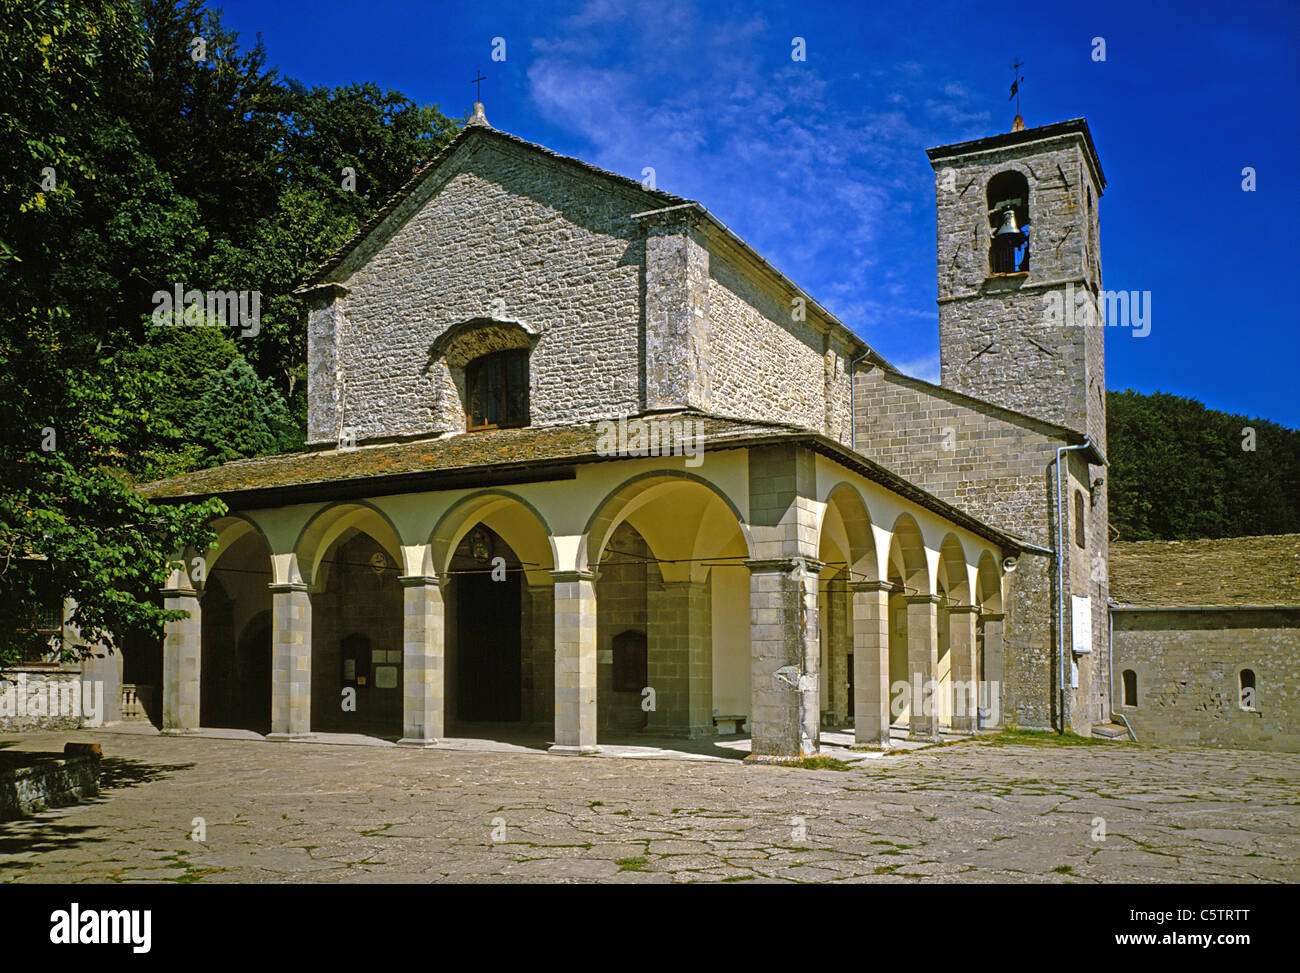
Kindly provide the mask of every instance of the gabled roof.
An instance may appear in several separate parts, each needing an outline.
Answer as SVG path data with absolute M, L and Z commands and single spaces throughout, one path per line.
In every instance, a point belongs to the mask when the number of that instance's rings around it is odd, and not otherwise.
M 1300 607 L 1300 534 L 1290 534 L 1176 541 L 1111 542 L 1110 547 L 1109 581 L 1111 601 L 1119 608 L 1148 609 L 1190 607 L 1197 608 Z
M 863 339 L 762 256 L 699 202 L 656 189 L 648 189 L 641 182 L 595 166 L 575 157 L 562 155 L 547 148 L 494 128 L 484 120 L 471 122 L 440 152 L 399 189 L 349 240 L 318 266 L 292 293 L 301 295 L 329 284 L 330 275 L 369 237 L 381 227 L 396 210 L 462 146 L 476 138 L 494 138 L 607 181 L 624 190 L 645 196 L 647 210 L 633 218 L 643 218 L 674 209 L 688 210 L 697 215 L 719 235 L 748 258 L 765 273 L 800 297 L 852 346 L 860 348 L 864 356 L 887 367 L 893 367 Z
M 341 450 L 322 450 L 245 459 L 140 486 L 141 494 L 159 501 L 191 501 L 217 496 L 233 510 L 469 487 L 573 478 L 576 465 L 620 461 L 623 457 L 599 453 L 600 430 L 597 421 L 571 424 L 508 429 Z M 1005 553 L 1040 550 L 1022 539 L 988 525 L 832 439 L 799 426 L 776 422 L 739 419 L 697 412 L 655 413 L 657 421 L 701 420 L 704 451 L 780 445 L 804 445 L 996 545 Z

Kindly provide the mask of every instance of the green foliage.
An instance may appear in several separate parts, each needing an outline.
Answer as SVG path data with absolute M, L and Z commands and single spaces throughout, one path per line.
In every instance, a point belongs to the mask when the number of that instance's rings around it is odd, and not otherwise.
M 249 457 L 292 451 L 303 447 L 302 437 L 291 417 L 283 399 L 270 381 L 259 379 L 249 364 L 241 359 L 232 362 L 225 370 L 208 376 L 196 408 L 193 427 L 196 438 L 206 446 L 206 461 L 215 464 Z
M 156 601 L 169 558 L 186 545 L 206 549 L 220 504 L 155 504 L 140 499 L 134 484 L 237 457 L 302 448 L 305 409 L 305 307 L 290 289 L 359 227 L 393 191 L 454 136 L 457 127 L 437 110 L 368 84 L 310 91 L 270 69 L 261 44 L 247 50 L 201 0 L 5 0 L 6 29 L 0 36 L 0 83 L 7 105 L 0 117 L 0 667 L 15 661 L 23 647 L 20 633 L 50 600 L 70 595 L 78 604 L 72 620 L 88 639 L 157 631 L 166 614 Z M 155 293 L 179 286 L 186 289 L 258 292 L 262 316 L 256 337 L 215 327 L 158 329 L 150 322 Z M 356 193 L 341 186 L 344 165 L 357 172 Z M 196 35 L 207 42 L 203 59 L 192 57 Z
M 1145 395 L 1130 390 L 1108 393 L 1109 513 L 1114 536 L 1122 540 L 1189 539 L 1300 532 L 1300 433 L 1272 422 L 1208 409 L 1195 400 L 1162 393 Z M 1254 430 L 1254 450 L 1248 449 L 1247 428 Z

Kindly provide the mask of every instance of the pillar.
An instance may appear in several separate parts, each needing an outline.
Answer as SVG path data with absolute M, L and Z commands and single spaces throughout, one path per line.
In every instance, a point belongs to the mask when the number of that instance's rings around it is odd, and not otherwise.
M 310 736 L 311 683 L 311 605 L 307 585 L 300 583 L 269 584 L 272 595 L 272 725 L 268 740 L 286 741 Z
M 817 578 L 822 563 L 801 557 L 746 561 L 750 574 L 751 638 L 751 757 L 798 757 L 817 753 L 820 716 L 819 664 L 820 654 L 817 608 Z
M 920 594 L 905 596 L 907 606 L 909 679 L 911 690 L 911 721 L 909 733 L 911 739 L 940 740 L 937 706 L 933 697 L 937 683 L 938 651 L 938 595 Z
M 400 579 L 403 586 L 403 735 L 398 744 L 416 747 L 434 746 L 444 734 L 445 707 L 445 622 L 443 594 L 440 579 L 427 576 L 407 576 Z
M 952 728 L 954 732 L 973 732 L 978 728 L 977 709 L 979 702 L 979 676 L 976 657 L 977 639 L 976 631 L 979 609 L 972 605 L 954 605 L 947 608 L 949 619 L 949 648 L 951 663 L 952 697 Z
M 855 741 L 857 745 L 889 747 L 891 715 L 889 694 L 890 684 L 889 640 L 889 595 L 892 587 L 888 581 L 851 582 L 854 659 L 854 679 Z
M 597 612 L 594 574 L 589 571 L 551 571 L 554 580 L 555 724 L 555 740 L 549 752 L 563 754 L 597 753 L 596 695 L 597 675 Z
M 189 586 L 164 589 L 164 608 L 169 611 L 187 611 L 188 617 L 165 623 L 163 661 L 163 734 L 193 733 L 200 727 L 201 628 L 201 612 L 198 592 Z
M 985 710 L 983 721 L 985 728 L 1001 725 L 1005 697 L 1004 612 L 985 612 L 980 616 L 979 623 L 982 629 L 984 654 L 983 692 L 982 697 Z

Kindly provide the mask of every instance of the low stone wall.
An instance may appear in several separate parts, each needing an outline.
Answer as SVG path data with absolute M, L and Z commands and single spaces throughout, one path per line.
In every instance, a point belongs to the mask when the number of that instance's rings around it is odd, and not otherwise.
M 0 763 L 0 821 L 10 820 L 51 808 L 76 804 L 83 798 L 98 795 L 97 779 L 99 760 L 90 756 L 59 758 L 34 755 L 34 762 L 26 766 L 7 767 Z M 20 752 L 11 756 L 22 757 Z
M 27 670 L 10 668 L 0 680 L 0 732 L 16 732 L 38 730 L 76 729 L 82 725 L 83 695 L 80 672 L 51 669 L 35 669 Z

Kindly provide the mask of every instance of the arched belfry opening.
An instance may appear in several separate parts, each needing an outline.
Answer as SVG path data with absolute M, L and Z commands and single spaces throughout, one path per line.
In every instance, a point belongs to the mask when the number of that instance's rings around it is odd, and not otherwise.
M 1024 273 L 1029 271 L 1029 240 L 1025 229 L 1031 221 L 1029 206 L 1029 189 L 1026 177 L 1018 171 L 1010 170 L 995 175 L 989 182 L 987 190 L 988 217 L 991 236 L 989 263 L 992 274 Z

